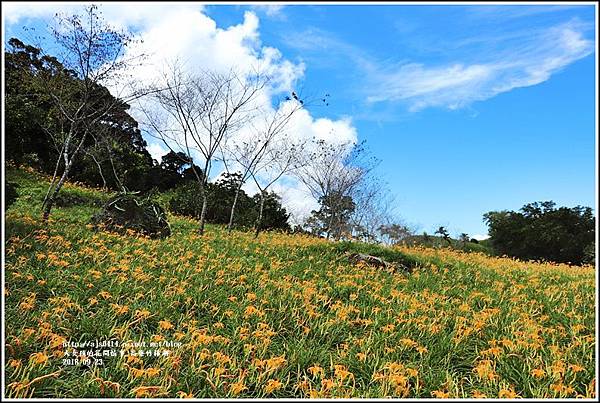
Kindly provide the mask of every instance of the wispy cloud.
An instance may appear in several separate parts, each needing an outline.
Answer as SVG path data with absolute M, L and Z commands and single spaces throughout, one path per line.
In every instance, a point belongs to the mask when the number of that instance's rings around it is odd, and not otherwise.
M 250 8 L 259 12 L 263 12 L 266 16 L 274 18 L 285 19 L 285 15 L 282 10 L 285 8 L 285 4 L 264 4 L 260 5 L 254 5 Z
M 281 38 L 288 46 L 302 52 L 302 57 L 311 59 L 311 62 L 317 65 L 336 65 L 341 62 L 343 63 L 349 60 L 361 70 L 370 71 L 376 67 L 376 61 L 368 52 L 361 48 L 349 43 L 322 29 L 314 27 L 310 27 L 299 32 L 289 33 L 285 33 Z
M 322 29 L 310 28 L 298 33 L 286 35 L 286 44 L 296 49 L 315 66 L 337 69 L 341 65 L 355 68 L 344 68 L 343 73 L 353 82 L 354 96 L 367 100 L 367 108 L 371 110 L 377 103 L 404 104 L 409 112 L 415 112 L 431 107 L 454 109 L 468 108 L 475 102 L 485 100 L 514 89 L 540 84 L 572 63 L 594 52 L 594 41 L 585 36 L 591 25 L 576 19 L 565 22 L 543 27 L 511 27 L 496 26 L 491 30 L 480 29 L 479 34 L 438 39 L 431 57 L 415 57 L 403 60 L 383 59 Z M 538 13 L 550 13 L 559 9 L 531 7 L 513 10 L 500 9 L 506 18 L 516 18 Z M 486 15 L 496 10 L 486 8 L 477 12 Z
M 469 7 L 465 7 L 466 16 L 479 19 L 488 17 L 495 20 L 502 19 L 514 19 L 552 13 L 563 13 L 567 10 L 571 10 L 586 7 L 593 7 L 590 5 L 567 5 L 563 4 L 559 5 L 546 5 L 542 4 L 538 5 L 520 5 L 516 4 L 509 7 L 505 5 L 473 5 Z
M 418 63 L 407 63 L 390 66 L 382 66 L 368 78 L 368 102 L 399 101 L 407 103 L 410 111 L 416 111 L 429 107 L 442 107 L 453 109 L 465 107 L 476 101 L 485 100 L 517 88 L 535 85 L 548 80 L 551 76 L 570 64 L 592 53 L 594 48 L 592 41 L 584 37 L 581 28 L 577 22 L 569 22 L 537 32 L 532 36 L 519 38 L 508 48 L 498 53 L 479 55 L 481 62 L 462 63 L 458 61 L 434 66 Z

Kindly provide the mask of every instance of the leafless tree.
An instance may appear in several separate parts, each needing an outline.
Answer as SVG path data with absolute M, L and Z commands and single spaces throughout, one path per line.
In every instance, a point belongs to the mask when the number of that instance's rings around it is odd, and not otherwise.
M 213 162 L 218 159 L 217 153 L 224 147 L 229 137 L 251 119 L 256 108 L 254 102 L 268 81 L 267 77 L 257 72 L 247 75 L 241 75 L 232 70 L 226 75 L 207 70 L 197 74 L 186 73 L 180 63 L 169 67 L 157 85 L 153 98 L 154 103 L 150 106 L 146 105 L 141 107 L 146 119 L 144 123 L 150 128 L 150 134 L 160 139 L 172 151 L 185 155 L 185 162 L 190 164 L 197 182 L 202 204 L 199 233 L 204 234 L 206 211 L 208 198 L 207 187 Z M 197 155 L 202 159 L 201 172 L 195 168 L 194 160 Z M 153 109 L 158 105 L 158 110 Z
M 102 125 L 104 119 L 113 109 L 142 95 L 144 91 L 138 90 L 114 96 L 105 87 L 125 78 L 130 67 L 138 62 L 142 56 L 125 58 L 125 48 L 135 41 L 129 34 L 115 30 L 106 24 L 96 6 L 92 5 L 87 7 L 82 15 L 65 16 L 56 14 L 55 25 L 51 29 L 54 40 L 60 51 L 60 64 L 65 67 L 39 77 L 40 86 L 48 95 L 56 111 L 58 124 L 44 128 L 51 138 L 59 153 L 53 177 L 43 202 L 43 219 L 47 220 L 50 214 L 56 198 L 69 174 L 74 162 L 91 142 L 91 133 Z
M 259 112 L 256 122 L 252 125 L 251 136 L 231 142 L 223 153 L 223 161 L 228 171 L 228 160 L 233 162 L 242 168 L 240 181 L 237 187 L 231 208 L 228 226 L 228 231 L 231 232 L 233 226 L 237 203 L 242 186 L 251 177 L 269 167 L 276 170 L 275 181 L 288 171 L 295 158 L 288 152 L 281 152 L 283 136 L 287 134 L 287 129 L 294 114 L 302 108 L 303 104 L 297 100 L 292 100 L 288 97 L 287 101 L 281 103 L 277 109 Z M 261 206 L 258 214 L 262 219 L 262 213 L 264 202 L 261 189 Z M 268 160 L 269 164 L 264 166 L 264 160 Z M 292 146 L 293 149 L 299 151 L 296 146 Z M 265 186 L 270 187 L 269 180 Z M 262 185 L 257 184 L 260 190 Z
M 368 157 L 365 152 L 364 143 L 328 143 L 323 140 L 313 140 L 313 151 L 305 153 L 301 156 L 301 161 L 295 173 L 296 177 L 308 188 L 312 196 L 319 202 L 328 201 L 328 222 L 326 226 L 326 238 L 330 238 L 333 228 L 333 223 L 339 221 L 337 217 L 341 214 L 348 197 L 354 200 L 360 188 L 376 164 L 376 160 Z M 336 206 L 336 199 L 341 205 Z
M 356 207 L 351 217 L 351 224 L 355 237 L 368 242 L 375 242 L 379 240 L 379 230 L 381 226 L 386 225 L 394 221 L 395 217 L 393 206 L 394 198 L 385 184 L 377 178 L 370 176 L 367 180 L 362 181 L 360 187 L 355 191 L 354 199 Z
M 106 122 L 103 125 L 99 126 L 88 135 L 91 137 L 92 142 L 90 146 L 83 148 L 84 154 L 92 160 L 96 166 L 103 183 L 103 188 L 108 188 L 108 183 L 107 178 L 109 174 L 114 179 L 114 183 L 123 191 L 128 191 L 124 185 L 123 178 L 127 172 L 127 168 L 115 163 L 114 155 L 116 149 L 118 149 L 122 140 L 113 135 L 114 124 Z M 109 172 L 105 173 L 103 167 L 105 164 L 109 165 Z
M 381 236 L 384 243 L 388 245 L 394 245 L 405 241 L 415 234 L 415 229 L 408 225 L 401 222 L 392 222 L 385 225 L 381 225 L 379 228 L 379 232 Z
M 285 175 L 292 173 L 297 169 L 300 163 L 299 158 L 302 154 L 304 146 L 304 141 L 300 140 L 295 141 L 283 135 L 271 139 L 270 143 L 265 152 L 258 162 L 254 163 L 248 171 L 259 191 L 259 195 L 260 201 L 258 214 L 255 226 L 255 239 L 260 234 L 264 210 L 265 199 L 267 198 L 269 188 L 278 181 Z

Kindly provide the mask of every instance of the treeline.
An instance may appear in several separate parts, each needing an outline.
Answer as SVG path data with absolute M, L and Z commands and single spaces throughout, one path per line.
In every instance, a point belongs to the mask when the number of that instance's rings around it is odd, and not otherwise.
M 519 258 L 525 260 L 541 260 L 574 264 L 595 264 L 595 218 L 591 207 L 576 206 L 571 208 L 565 207 L 557 207 L 553 201 L 545 201 L 526 204 L 518 211 L 494 211 L 484 214 L 484 220 L 488 224 L 491 244 L 497 253 Z
M 380 227 L 385 243 L 411 246 L 422 246 L 436 248 L 450 248 L 467 252 L 478 252 L 490 255 L 514 257 L 523 260 L 544 261 L 577 265 L 594 265 L 596 253 L 595 246 L 595 217 L 591 208 L 582 206 L 568 207 L 557 207 L 553 201 L 527 203 L 518 211 L 492 211 L 483 215 L 484 221 L 489 226 L 489 239 L 477 240 L 464 233 L 455 238 L 451 237 L 447 229 L 441 225 L 432 235 L 425 232 L 418 234 L 408 226 L 395 224 Z

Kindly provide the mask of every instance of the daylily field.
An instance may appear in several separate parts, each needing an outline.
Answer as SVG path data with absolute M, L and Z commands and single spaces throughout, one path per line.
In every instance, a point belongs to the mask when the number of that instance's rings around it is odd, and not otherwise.
M 203 237 L 196 235 L 196 221 L 171 215 L 172 237 L 159 240 L 94 231 L 87 223 L 98 207 L 83 205 L 55 209 L 48 226 L 41 221 L 40 205 L 48 179 L 34 172 L 10 168 L 6 179 L 19 183 L 19 199 L 6 213 L 4 292 L 6 397 L 436 397 L 440 398 L 595 397 L 595 268 L 526 262 L 443 249 L 389 248 L 349 242 L 338 243 L 305 236 L 263 232 L 256 241 L 251 233 L 236 231 L 229 235 L 224 228 L 209 225 Z M 414 268 L 411 275 L 348 262 L 347 250 L 376 254 Z M 68 344 L 96 341 L 117 343 L 116 354 L 86 359 L 84 347 L 74 355 Z M 68 184 L 63 192 L 107 199 L 101 191 Z M 170 346 L 162 351 L 135 347 L 134 342 Z

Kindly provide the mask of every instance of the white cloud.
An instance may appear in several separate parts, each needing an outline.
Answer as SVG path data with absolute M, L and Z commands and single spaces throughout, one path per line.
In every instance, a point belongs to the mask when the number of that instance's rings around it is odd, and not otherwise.
M 276 183 L 273 187 L 273 191 L 281 196 L 281 203 L 291 215 L 290 216 L 290 224 L 295 225 L 301 225 L 310 215 L 311 211 L 318 210 L 319 206 L 316 200 L 312 198 L 308 189 L 303 184 L 293 180 L 293 178 Z
M 257 66 L 272 78 L 269 88 L 261 92 L 255 103 L 256 107 L 268 113 L 273 111 L 272 97 L 278 93 L 291 92 L 304 74 L 305 64 L 290 61 L 277 49 L 262 43 L 259 30 L 260 20 L 253 11 L 245 11 L 242 22 L 228 27 L 219 27 L 214 20 L 205 14 L 201 5 L 190 3 L 107 3 L 101 5 L 100 10 L 105 18 L 111 25 L 121 28 L 128 28 L 144 41 L 128 51 L 128 55 L 147 54 L 145 62 L 131 71 L 133 77 L 142 82 L 151 83 L 165 67 L 165 63 L 177 60 L 190 71 L 212 70 L 224 74 L 234 68 L 242 75 Z M 335 142 L 356 141 L 357 133 L 349 118 L 334 120 L 326 118 L 315 118 L 304 108 L 296 114 L 287 133 L 291 138 L 300 139 L 316 138 Z M 16 23 L 28 17 L 51 17 L 57 12 L 74 13 L 82 10 L 82 4 L 56 3 L 2 3 L 5 19 L 10 23 Z M 282 193 L 283 203 L 296 216 L 300 217 L 316 207 L 316 202 L 309 199 L 308 193 L 291 178 L 285 178 L 272 189 Z M 168 150 L 158 139 L 147 138 L 149 153 L 158 161 Z M 283 5 L 263 5 L 257 8 L 268 16 L 282 16 Z M 124 84 L 116 83 L 110 87 L 115 92 L 122 90 Z M 131 110 L 134 117 L 143 120 L 140 111 Z M 254 185 L 248 182 L 247 191 L 255 193 Z M 238 135 L 251 135 L 247 129 Z M 215 173 L 222 171 L 222 167 L 216 167 Z
M 154 141 L 148 141 L 148 144 L 146 148 L 150 154 L 152 158 L 156 160 L 160 163 L 161 161 L 161 157 L 169 152 L 168 148 Z
M 284 15 L 282 11 L 286 5 L 282 4 L 264 4 L 262 5 L 254 5 L 253 4 L 252 9 L 263 12 L 269 17 L 277 17 L 282 18 Z
M 46 1 L 44 2 L 2 2 L 2 11 L 5 22 L 9 25 L 16 24 L 29 19 L 39 18 L 46 19 L 49 23 L 56 13 L 69 15 L 82 12 L 85 6 L 91 4 L 99 5 L 99 10 L 112 27 L 119 29 L 129 29 L 135 31 L 146 28 L 157 23 L 169 15 L 187 11 L 192 12 L 204 10 L 204 5 L 195 3 L 174 3 L 156 2 L 150 3 L 128 2 L 109 2 L 105 3 L 99 2 L 90 3 L 78 2 L 56 2 Z
M 290 124 L 289 135 L 297 140 L 309 140 L 313 138 L 335 144 L 340 144 L 357 141 L 357 132 L 349 117 L 344 117 L 338 120 L 333 120 L 325 118 L 314 119 L 306 109 L 302 109 L 295 114 Z
M 246 74 L 257 68 L 263 73 L 271 77 L 270 87 L 261 93 L 261 102 L 268 103 L 272 95 L 282 91 L 291 92 L 297 81 L 303 77 L 305 65 L 301 63 L 294 63 L 284 58 L 279 50 L 262 44 L 260 38 L 258 17 L 252 12 L 245 12 L 243 20 L 238 24 L 223 28 L 217 26 L 216 22 L 202 12 L 200 8 L 181 6 L 164 11 L 159 19 L 155 20 L 156 12 L 148 13 L 150 23 L 140 23 L 139 36 L 143 39 L 143 43 L 137 44 L 128 50 L 127 56 L 142 54 L 146 55 L 143 65 L 136 68 L 132 73 L 138 80 L 150 82 L 157 78 L 165 69 L 168 64 L 172 64 L 176 61 L 188 71 L 200 73 L 207 70 L 223 73 L 229 72 L 232 68 L 242 75 Z
M 390 62 L 389 57 L 384 61 L 372 54 L 372 50 L 363 49 L 318 28 L 311 28 L 285 37 L 286 45 L 301 51 L 307 59 L 326 68 L 335 68 L 350 63 L 358 68 L 360 74 L 355 74 L 348 70 L 348 79 L 354 82 L 353 88 L 371 104 L 382 102 L 404 103 L 412 113 L 430 107 L 439 107 L 451 109 L 465 108 L 477 101 L 485 100 L 517 88 L 535 85 L 543 82 L 570 64 L 592 53 L 594 49 L 593 39 L 587 39 L 583 34 L 591 25 L 575 19 L 549 28 L 531 28 L 474 35 L 449 42 L 444 38 L 439 38 L 438 53 L 451 54 L 460 50 L 464 54 L 452 57 L 451 61 L 435 64 L 411 60 Z M 512 13 L 515 8 L 503 7 Z M 543 12 L 532 8 L 529 12 Z
M 52 16 L 56 13 L 62 11 L 66 12 L 79 10 L 80 6 L 76 4 L 67 4 L 63 3 L 59 4 L 50 2 L 2 2 L 2 13 L 6 24 L 15 24 L 27 18 L 47 18 Z
M 478 63 L 454 63 L 438 66 L 427 66 L 423 64 L 408 63 L 393 67 L 382 68 L 371 75 L 369 102 L 393 101 L 402 101 L 407 103 L 411 111 L 417 111 L 429 107 L 443 107 L 451 109 L 466 107 L 474 102 L 491 98 L 501 93 L 510 91 L 516 88 L 531 86 L 547 81 L 551 76 L 570 64 L 592 53 L 594 48 L 593 41 L 586 39 L 576 23 L 570 22 L 540 32 L 530 37 L 521 38 L 507 50 L 493 55 L 481 55 L 482 61 Z
M 479 241 L 485 240 L 490 238 L 490 236 L 488 235 L 476 234 L 471 237 Z

